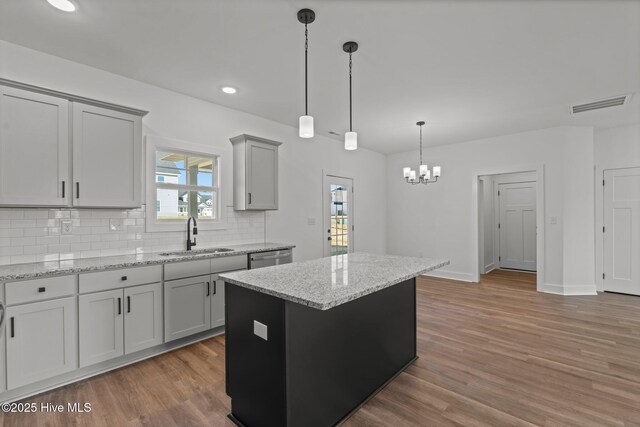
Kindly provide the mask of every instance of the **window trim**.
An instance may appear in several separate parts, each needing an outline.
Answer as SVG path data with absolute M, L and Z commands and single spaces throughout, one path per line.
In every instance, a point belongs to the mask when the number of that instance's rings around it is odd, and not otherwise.
M 153 202 L 157 197 L 156 193 L 158 188 L 168 188 L 173 184 L 163 183 L 158 187 L 156 180 L 156 154 L 158 150 L 210 157 L 217 157 L 217 166 L 213 182 L 218 185 L 209 187 L 216 195 L 217 209 L 217 220 L 207 220 L 203 219 L 198 221 L 198 228 L 202 230 L 215 230 L 228 228 L 226 221 L 223 203 L 222 186 L 222 174 L 223 152 L 215 148 L 200 144 L 151 136 L 146 136 L 145 159 L 145 192 L 146 196 L 145 211 L 145 232 L 182 231 L 186 230 L 187 217 L 183 220 L 157 220 L 156 204 Z M 193 186 L 175 185 L 181 189 L 189 187 L 202 191 L 203 187 Z

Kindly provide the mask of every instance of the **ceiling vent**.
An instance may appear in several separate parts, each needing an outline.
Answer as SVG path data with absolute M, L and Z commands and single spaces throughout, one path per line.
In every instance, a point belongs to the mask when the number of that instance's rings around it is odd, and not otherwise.
M 626 105 L 629 101 L 632 95 L 623 95 L 599 100 L 583 104 L 573 105 L 570 108 L 570 114 L 575 114 L 595 110 L 612 107 Z

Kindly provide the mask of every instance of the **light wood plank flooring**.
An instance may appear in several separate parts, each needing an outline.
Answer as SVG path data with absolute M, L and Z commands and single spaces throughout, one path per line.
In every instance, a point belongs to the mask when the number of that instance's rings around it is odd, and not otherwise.
M 344 426 L 531 426 L 640 426 L 640 297 L 606 294 L 582 297 L 567 297 L 535 293 L 535 274 L 494 271 L 475 284 L 422 277 L 418 282 L 418 360 L 345 422 Z M 140 363 L 35 397 L 26 401 L 61 403 L 75 401 L 92 403 L 93 411 L 88 414 L 42 414 L 4 415 L 3 426 L 232 426 L 226 418 L 231 403 L 224 391 L 224 337 L 218 337 Z

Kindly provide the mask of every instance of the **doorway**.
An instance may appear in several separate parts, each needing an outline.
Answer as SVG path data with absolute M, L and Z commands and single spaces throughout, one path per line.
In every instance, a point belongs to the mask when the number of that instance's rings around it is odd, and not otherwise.
M 352 178 L 329 174 L 325 174 L 323 181 L 323 206 L 324 256 L 330 256 L 347 254 L 354 251 L 354 233 L 355 229 L 354 220 L 354 187 Z
M 537 181 L 535 172 L 514 173 L 479 176 L 478 185 L 479 207 L 479 224 L 480 274 L 486 274 L 495 269 L 509 269 L 535 273 L 537 269 L 537 239 Z
M 640 295 L 640 168 L 604 170 L 604 196 L 603 213 L 604 225 L 603 229 L 604 251 L 604 271 L 603 276 L 604 290 L 609 291 L 636 295 Z

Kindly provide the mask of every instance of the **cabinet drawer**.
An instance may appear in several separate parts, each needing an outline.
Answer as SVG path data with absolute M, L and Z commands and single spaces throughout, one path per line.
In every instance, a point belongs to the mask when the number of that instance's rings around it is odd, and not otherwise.
M 170 280 L 211 274 L 211 266 L 210 259 L 202 259 L 200 260 L 186 261 L 169 263 L 164 265 L 164 276 L 165 280 Z
M 215 258 L 211 259 L 211 273 L 226 272 L 236 270 L 247 269 L 248 263 L 248 259 L 247 255 L 240 255 L 236 256 L 231 256 L 220 258 Z
M 132 268 L 80 274 L 79 277 L 79 293 L 87 293 L 107 290 L 145 284 L 159 282 L 162 280 L 162 265 L 152 265 L 154 266 L 138 267 Z
M 76 275 L 69 275 L 67 276 L 62 276 L 6 283 L 6 305 L 13 305 L 26 303 L 72 295 L 75 293 L 76 285 Z

